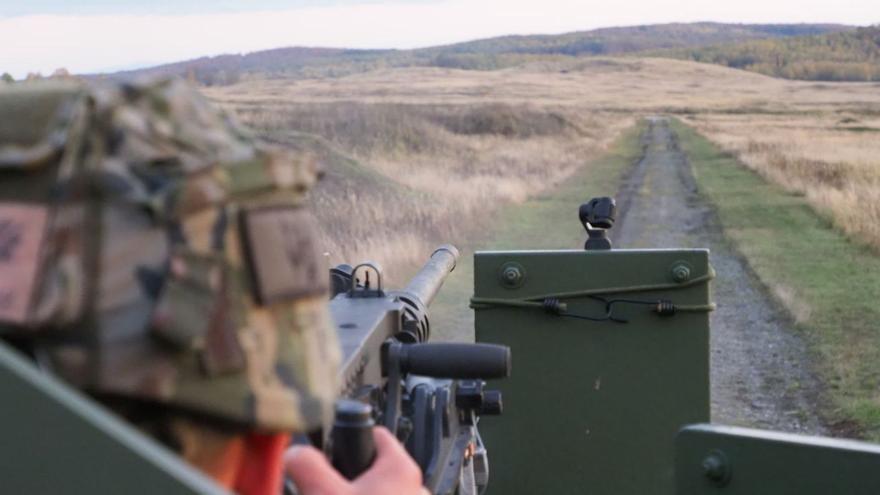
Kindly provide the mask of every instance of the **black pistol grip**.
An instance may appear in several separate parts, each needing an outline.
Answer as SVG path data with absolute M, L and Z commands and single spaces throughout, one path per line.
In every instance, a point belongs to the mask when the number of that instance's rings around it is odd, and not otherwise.
M 370 467 L 376 457 L 376 451 L 372 432 L 374 424 L 371 405 L 360 402 L 341 398 L 336 404 L 334 425 L 331 435 L 331 457 L 334 468 L 347 479 L 351 480 L 356 478 Z

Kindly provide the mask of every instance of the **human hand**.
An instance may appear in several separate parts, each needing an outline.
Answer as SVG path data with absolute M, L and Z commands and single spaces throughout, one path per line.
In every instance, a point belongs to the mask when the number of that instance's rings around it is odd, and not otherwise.
M 295 446 L 289 449 L 285 455 L 285 466 L 287 474 L 294 482 L 300 495 L 429 495 L 428 491 L 423 487 L 421 470 L 393 435 L 384 427 L 377 427 L 372 430 L 376 449 L 376 458 L 371 467 L 354 480 L 349 481 L 342 477 L 331 465 L 323 453 L 311 446 Z

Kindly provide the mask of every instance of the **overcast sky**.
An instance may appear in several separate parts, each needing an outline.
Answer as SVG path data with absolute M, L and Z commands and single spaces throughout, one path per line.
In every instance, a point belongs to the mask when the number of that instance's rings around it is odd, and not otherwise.
M 78 73 L 128 69 L 222 53 L 241 53 L 289 45 L 362 48 L 412 48 L 508 34 L 559 33 L 600 27 L 654 23 L 704 21 L 763 23 L 825 22 L 865 25 L 880 23 L 880 0 L 300 0 L 294 1 L 272 0 L 147 0 L 140 2 L 128 0 L 0 0 L 0 72 L 7 71 L 19 78 L 34 70 L 47 74 L 61 66 Z

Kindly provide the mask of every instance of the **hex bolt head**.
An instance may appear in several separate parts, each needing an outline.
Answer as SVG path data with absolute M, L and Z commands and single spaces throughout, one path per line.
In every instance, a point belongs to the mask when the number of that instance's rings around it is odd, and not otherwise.
M 503 274 L 505 280 L 509 283 L 514 283 L 518 281 L 521 277 L 521 272 L 515 267 L 508 267 Z
M 727 484 L 731 477 L 731 469 L 726 457 L 721 451 L 712 451 L 702 460 L 702 469 L 705 477 L 714 483 L 719 486 L 723 486 Z
M 518 288 L 524 283 L 525 275 L 523 267 L 517 263 L 506 263 L 501 269 L 499 276 L 502 285 L 508 288 Z
M 681 283 L 689 280 L 690 276 L 690 268 L 683 264 L 678 264 L 673 267 L 672 272 L 672 276 L 675 282 Z

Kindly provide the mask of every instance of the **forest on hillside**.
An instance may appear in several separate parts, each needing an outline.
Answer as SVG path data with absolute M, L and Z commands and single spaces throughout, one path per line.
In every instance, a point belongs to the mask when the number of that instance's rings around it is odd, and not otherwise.
M 753 40 L 815 35 L 848 30 L 847 26 L 831 24 L 730 24 L 707 22 L 679 23 L 606 28 L 555 35 L 521 35 L 505 36 L 424 49 L 419 51 L 427 53 L 450 54 L 470 53 L 493 54 L 551 54 L 576 56 L 581 55 L 611 55 L 669 48 L 698 47 L 709 45 L 735 43 Z
M 853 30 L 810 36 L 802 36 L 748 41 L 740 43 L 657 52 L 657 54 L 753 71 L 772 76 L 793 79 L 824 81 L 880 81 L 880 25 Z
M 495 70 L 537 60 L 578 56 L 613 55 L 668 49 L 695 49 L 702 46 L 744 42 L 754 40 L 843 32 L 853 29 L 849 26 L 833 24 L 728 24 L 704 22 L 606 28 L 555 35 L 506 36 L 414 50 L 357 50 L 295 47 L 281 48 L 245 54 L 232 54 L 202 58 L 133 71 L 114 74 L 110 77 L 128 77 L 146 74 L 181 75 L 208 86 L 221 86 L 235 83 L 253 73 L 271 77 L 298 78 L 335 77 L 385 68 L 421 66 L 477 70 Z

